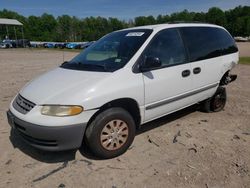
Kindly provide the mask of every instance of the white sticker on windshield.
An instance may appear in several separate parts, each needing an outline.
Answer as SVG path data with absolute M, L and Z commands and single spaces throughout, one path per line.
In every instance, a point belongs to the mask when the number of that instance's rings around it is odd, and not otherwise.
M 145 33 L 143 32 L 131 32 L 126 35 L 127 36 L 141 36 Z
M 117 63 L 120 63 L 121 61 L 121 59 L 115 59 L 116 64 Z

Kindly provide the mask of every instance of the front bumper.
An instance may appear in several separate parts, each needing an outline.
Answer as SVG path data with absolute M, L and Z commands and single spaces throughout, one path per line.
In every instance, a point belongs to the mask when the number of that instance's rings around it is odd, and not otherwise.
M 74 149 L 78 148 L 81 146 L 84 134 L 87 124 L 87 123 L 78 124 L 62 126 L 53 126 L 55 127 L 47 126 L 42 126 L 24 121 L 18 118 L 10 111 L 7 112 L 8 121 L 10 125 L 14 130 L 17 133 L 22 137 L 24 141 L 33 146 L 40 149 L 50 151 L 58 151 Z

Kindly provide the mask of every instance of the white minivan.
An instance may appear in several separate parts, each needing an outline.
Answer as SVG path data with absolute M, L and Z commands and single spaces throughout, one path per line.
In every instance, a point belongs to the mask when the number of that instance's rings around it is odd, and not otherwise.
M 79 148 L 84 142 L 96 156 L 103 158 L 111 158 L 124 153 L 133 141 L 136 129 L 143 124 L 194 104 L 199 103 L 205 111 L 219 111 L 224 108 L 226 101 L 226 90 L 223 86 L 236 79 L 236 75 L 231 75 L 230 71 L 238 62 L 238 50 L 233 38 L 223 27 L 209 24 L 187 23 L 170 23 L 168 24 L 154 25 L 131 28 L 113 32 L 103 37 L 71 60 L 37 78 L 26 85 L 13 100 L 7 113 L 9 124 L 29 144 L 40 149 L 54 151 Z

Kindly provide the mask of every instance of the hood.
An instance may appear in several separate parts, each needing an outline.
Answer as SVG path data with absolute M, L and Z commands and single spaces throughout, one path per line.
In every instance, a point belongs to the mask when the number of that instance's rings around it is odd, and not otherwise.
M 39 105 L 46 104 L 80 104 L 79 98 L 75 96 L 81 95 L 83 98 L 87 96 L 87 94 L 94 90 L 97 83 L 104 79 L 106 77 L 112 73 L 102 72 L 80 71 L 61 68 L 60 67 L 48 72 L 28 83 L 20 92 L 23 97 L 34 103 Z

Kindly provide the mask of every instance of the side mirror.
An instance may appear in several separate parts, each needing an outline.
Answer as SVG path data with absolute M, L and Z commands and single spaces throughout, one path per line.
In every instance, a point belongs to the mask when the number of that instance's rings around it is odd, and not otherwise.
M 149 71 L 149 70 L 161 67 L 162 64 L 161 63 L 160 59 L 157 57 L 146 57 L 140 66 L 140 70 L 143 72 Z

